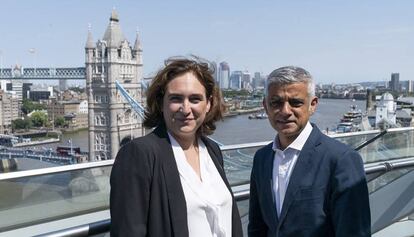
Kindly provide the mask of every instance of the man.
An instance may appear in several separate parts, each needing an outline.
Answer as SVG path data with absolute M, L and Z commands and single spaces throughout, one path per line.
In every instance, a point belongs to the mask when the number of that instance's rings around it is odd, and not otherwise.
M 354 237 L 370 236 L 370 214 L 368 193 L 362 159 L 358 153 L 347 146 L 321 133 L 317 127 L 309 122 L 309 118 L 314 112 L 318 103 L 318 99 L 315 95 L 312 77 L 306 70 L 298 67 L 289 66 L 274 70 L 269 76 L 267 82 L 266 94 L 263 104 L 271 125 L 277 132 L 274 141 L 256 152 L 254 159 L 250 187 L 250 202 L 248 235 L 252 237 L 260 236 L 285 237 Z

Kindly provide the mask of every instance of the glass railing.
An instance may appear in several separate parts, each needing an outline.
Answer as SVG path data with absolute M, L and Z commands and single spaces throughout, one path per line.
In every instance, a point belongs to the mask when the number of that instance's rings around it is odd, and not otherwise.
M 110 171 L 113 160 L 105 161 L 55 167 L 49 168 L 0 174 L 0 232 L 8 231 L 39 224 L 73 217 L 109 209 L 109 179 Z M 366 164 L 366 171 L 371 180 L 368 184 L 370 192 L 373 195 L 386 189 L 413 172 L 414 162 L 414 153 L 411 149 L 414 139 L 412 127 L 405 129 L 391 129 L 386 133 L 359 150 Z M 248 193 L 253 154 L 260 148 L 270 142 L 259 142 L 261 143 L 241 144 L 221 147 L 225 161 L 225 169 L 230 182 L 236 195 L 243 223 L 247 225 L 248 207 Z M 367 132 L 343 134 L 334 137 L 354 147 L 358 146 L 378 135 L 382 131 L 371 131 Z M 109 229 L 109 219 L 91 226 L 105 230 Z M 386 218 L 382 216 L 381 223 L 372 226 L 377 231 L 387 226 L 383 223 Z M 401 217 L 409 212 L 405 211 L 392 217 Z M 372 210 L 379 210 L 380 207 L 373 206 Z M 405 210 L 413 210 L 410 205 Z M 413 199 L 403 201 L 412 203 Z M 62 230 L 69 227 L 62 226 Z
M 380 161 L 384 161 L 401 158 L 414 156 L 414 127 L 407 128 L 400 128 L 390 129 L 384 132 L 382 136 L 378 136 L 376 139 L 359 150 L 360 153 L 365 163 L 371 163 Z M 347 144 L 355 148 L 364 142 L 369 140 L 382 132 L 378 130 L 371 131 L 332 136 L 335 137 L 334 138 Z
M 368 186 L 370 195 L 371 217 L 371 229 L 373 234 L 379 232 L 385 228 L 389 227 L 392 224 L 402 220 L 410 215 L 414 215 L 414 162 L 411 158 L 411 161 L 404 161 L 405 164 L 412 163 L 404 168 L 389 171 L 368 182 Z M 382 236 L 392 236 L 396 237 L 401 236 L 408 236 L 406 235 L 398 235 L 402 233 L 398 231 L 393 234 L 381 235 Z M 412 224 L 411 231 L 409 236 L 414 236 L 414 220 L 412 220 Z M 393 165 L 400 163 L 391 161 L 389 164 Z
M 9 173 L 0 174 L 0 232 L 52 221 L 107 209 L 109 201 L 109 175 L 113 161 L 105 161 L 103 162 L 98 162 L 41 169 Z

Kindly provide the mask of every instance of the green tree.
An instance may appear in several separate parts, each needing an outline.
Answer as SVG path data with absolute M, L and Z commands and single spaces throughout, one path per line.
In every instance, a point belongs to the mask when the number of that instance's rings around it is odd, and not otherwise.
M 22 107 L 21 109 L 24 114 L 26 114 L 26 115 L 35 110 L 43 110 L 47 107 L 46 106 L 32 101 L 27 99 L 24 99 L 22 103 Z
M 76 91 L 74 92 L 81 93 L 85 92 L 85 88 L 75 87 L 70 87 L 69 90 Z
M 28 129 L 32 127 L 32 124 L 30 119 L 17 119 L 12 121 L 12 126 L 13 130 L 18 129 Z
M 65 125 L 65 119 L 62 117 L 60 116 L 56 118 L 55 119 L 54 123 L 56 127 L 61 127 Z
M 26 100 L 23 100 L 21 109 L 24 114 L 27 114 L 31 112 L 31 110 L 32 112 L 34 108 L 33 107 L 33 102 L 29 100 L 25 99 Z
M 251 95 L 251 93 L 250 93 L 246 90 L 223 90 L 222 92 L 223 96 L 228 98 L 241 97 L 246 97 Z
M 48 119 L 47 115 L 43 112 L 37 111 L 33 113 L 32 112 L 31 118 L 30 116 L 33 126 L 38 127 L 40 127 L 45 126 Z

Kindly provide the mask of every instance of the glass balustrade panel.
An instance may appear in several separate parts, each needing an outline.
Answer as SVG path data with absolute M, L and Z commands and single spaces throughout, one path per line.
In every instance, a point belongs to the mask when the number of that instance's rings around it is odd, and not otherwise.
M 111 167 L 103 167 L 92 169 L 73 171 L 54 174 L 0 181 L 0 232 L 8 230 L 61 219 L 102 210 L 108 209 L 109 205 L 109 176 Z

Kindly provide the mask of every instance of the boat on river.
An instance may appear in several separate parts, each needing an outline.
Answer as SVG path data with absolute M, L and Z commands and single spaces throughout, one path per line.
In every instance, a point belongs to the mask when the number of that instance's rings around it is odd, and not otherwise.
M 248 116 L 249 119 L 267 119 L 268 117 L 266 113 L 264 112 L 260 112 L 262 113 L 255 113 Z
M 336 132 L 338 133 L 355 132 L 360 130 L 360 123 L 361 125 L 363 115 L 360 109 L 358 111 L 356 105 L 351 105 L 351 109 L 343 115 L 344 116 L 340 119 L 340 123 L 337 125 Z

